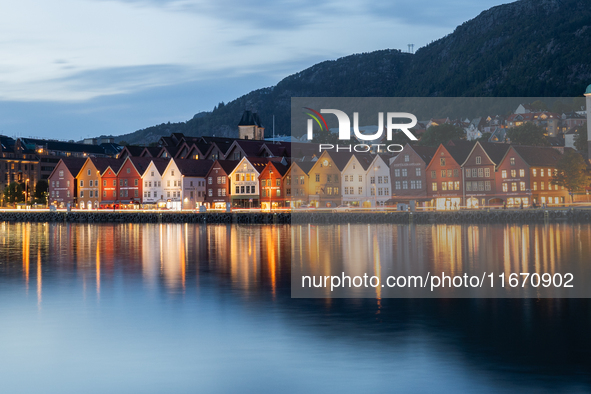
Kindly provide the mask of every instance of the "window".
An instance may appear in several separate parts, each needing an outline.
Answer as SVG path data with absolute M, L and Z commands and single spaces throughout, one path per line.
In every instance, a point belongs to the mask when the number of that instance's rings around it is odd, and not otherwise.
M 400 190 L 401 188 L 401 183 L 400 181 L 396 181 L 395 184 L 395 188 L 396 190 Z
M 446 182 L 442 182 L 441 187 L 442 191 L 446 191 L 447 189 L 447 184 Z
M 525 182 L 520 182 L 520 191 L 525 191 L 526 185 L 525 187 Z
M 327 174 L 327 182 L 331 182 L 331 175 L 329 174 Z
M 507 178 L 507 170 L 502 170 L 501 175 L 503 179 Z
M 407 177 L 408 173 L 408 170 L 406 169 L 402 169 L 402 175 L 403 177 Z
M 384 183 L 389 183 L 389 176 L 384 176 Z
M 389 188 L 387 187 L 385 188 L 384 189 L 384 194 L 386 195 L 390 195 L 389 190 Z
M 491 177 L 490 176 L 490 168 L 485 168 L 484 171 L 484 176 L 487 178 Z
M 243 194 L 245 193 L 245 186 L 240 186 L 240 193 Z
M 403 181 L 402 183 L 402 187 L 404 190 L 408 189 L 408 181 Z
M 103 186 L 106 187 L 107 185 L 107 181 L 105 180 L 103 180 Z
M 537 169 L 532 169 L 532 173 L 533 177 L 536 177 L 537 175 Z
M 453 175 L 454 177 L 458 177 L 459 175 L 459 171 L 458 169 L 454 169 L 453 171 Z
M 264 188 L 266 185 L 266 180 L 262 180 L 261 183 Z
M 279 187 L 281 186 L 281 181 L 280 179 L 276 179 L 276 186 Z
M 405 155 L 404 157 L 404 161 L 407 162 L 409 162 L 409 155 Z
M 84 191 L 80 191 L 80 197 L 83 198 L 84 196 Z
M 466 182 L 466 191 L 472 191 L 472 183 L 470 182 Z
M 466 174 L 466 178 L 471 178 L 471 171 L 470 169 L 466 169 L 465 174 Z
M 441 170 L 441 176 L 442 178 L 446 177 L 446 172 L 447 174 L 446 170 Z
M 82 180 L 80 180 L 80 187 L 83 187 L 84 185 L 84 181 Z
M 448 190 L 453 190 L 453 181 L 449 181 L 448 184 Z
M 130 168 L 127 168 L 127 172 L 129 175 L 130 172 Z
M 89 197 L 92 198 L 93 196 L 93 192 L 91 189 L 89 192 Z
M 476 168 L 472 168 L 472 177 L 477 177 L 478 175 L 478 169 Z
M 208 196 L 211 197 L 213 196 L 213 189 L 208 189 Z
M 280 189 L 276 189 L 276 196 L 280 196 L 281 194 Z
M 320 182 L 320 174 L 316 173 L 318 174 L 315 174 L 315 180 L 316 182 Z
M 546 176 L 544 174 L 544 169 L 540 169 L 540 176 L 542 177 Z
M 92 187 L 93 185 L 93 180 L 90 180 L 89 183 L 89 187 Z
M 363 188 L 362 187 L 358 187 L 358 193 L 359 195 L 363 194 Z
M 363 176 L 361 175 L 359 175 L 359 180 L 358 178 L 359 182 L 363 182 Z
M 485 189 L 486 191 L 490 191 L 491 189 L 491 181 L 485 181 Z
M 476 163 L 477 165 L 481 164 L 481 156 L 477 156 L 476 159 Z
M 138 186 L 138 179 L 135 179 L 134 182 L 134 186 Z
M 410 187 L 412 190 L 416 189 L 416 182 L 415 180 L 411 180 L 410 183 Z
M 525 171 L 524 169 L 520 169 L 519 171 L 519 175 L 520 177 L 524 177 L 525 175 Z
M 512 182 L 511 185 L 511 191 L 517 191 L 517 184 L 516 182 Z
M 445 158 L 440 158 L 440 164 L 441 166 L 445 166 L 446 164 Z
M 90 176 L 91 175 L 91 171 L 89 168 L 87 171 L 87 175 Z
M 455 181 L 454 184 L 454 189 L 456 190 L 460 190 L 460 183 L 459 181 Z M 419 180 L 419 184 L 420 186 L 420 182 Z
M 484 169 L 482 168 L 478 168 L 478 177 L 483 177 L 484 175 Z
M 515 165 L 515 158 L 513 157 L 511 158 L 510 159 L 510 165 L 513 166 Z
M 516 178 L 516 170 L 511 170 L 511 178 Z
M 373 177 L 370 177 L 370 182 L 371 184 L 375 184 L 375 176 L 371 176 Z
M 508 187 L 506 182 L 504 183 L 502 183 L 502 190 L 503 192 L 507 192 L 508 191 Z
M 154 175 L 154 171 L 152 171 L 151 174 L 152 178 Z
M 64 174 L 62 169 L 61 171 L 60 169 L 59 173 L 59 177 L 63 177 L 63 173 Z
M 478 181 L 478 190 L 480 191 L 484 191 L 484 182 L 482 181 Z
M 431 171 L 431 178 L 435 179 L 436 177 L 436 171 Z
M 533 190 L 536 191 L 537 189 L 537 182 L 533 182 Z
M 105 191 L 103 191 L 103 197 L 106 197 L 107 196 L 107 192 Z
M 171 176 L 174 176 L 175 174 L 174 170 L 171 170 Z
M 240 186 L 236 186 L 235 189 L 235 193 L 238 194 L 240 193 Z
M 432 191 L 437 191 L 437 184 L 436 182 L 432 182 Z
M 415 175 L 417 176 L 421 176 L 421 169 L 422 168 L 418 167 L 416 168 L 415 169 Z
M 113 179 L 113 186 L 116 186 L 116 179 Z
M 545 190 L 545 184 L 544 182 L 540 182 L 540 186 L 541 190 Z
M 383 181 L 383 177 L 382 176 L 378 176 L 377 178 L 378 180 L 378 184 L 384 183 L 381 181 Z
M 395 177 L 400 177 L 400 169 L 395 169 L 394 172 Z

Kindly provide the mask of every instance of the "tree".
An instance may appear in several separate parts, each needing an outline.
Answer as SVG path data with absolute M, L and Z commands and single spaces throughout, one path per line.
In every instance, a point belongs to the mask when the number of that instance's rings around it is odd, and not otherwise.
M 445 144 L 451 140 L 465 139 L 465 134 L 464 130 L 460 127 L 455 125 L 449 124 L 444 124 L 436 126 L 432 126 L 428 128 L 420 139 L 419 144 L 425 146 L 437 147 L 441 144 Z
M 123 140 L 119 142 L 119 145 L 124 146 L 129 146 L 130 144 L 126 141 Z
M 557 172 L 553 177 L 552 182 L 567 189 L 571 197 L 571 204 L 573 201 L 573 193 L 584 188 L 589 185 L 590 179 L 586 163 L 581 155 L 572 150 L 569 150 L 565 153 L 564 153 L 557 163 Z
M 545 134 L 545 130 L 541 127 L 532 123 L 528 122 L 520 126 L 513 128 L 508 129 L 506 133 L 507 137 L 512 143 L 521 145 L 540 146 L 548 146 L 549 143 Z
M 24 201 L 24 194 L 22 184 L 13 181 L 6 187 L 3 192 L 4 194 L 4 198 L 7 203 L 16 203 Z
M 582 153 L 588 153 L 588 148 L 587 133 L 586 126 L 584 125 L 576 128 L 575 130 L 574 145 L 576 150 Z
M 546 103 L 540 100 L 536 100 L 530 104 L 531 108 L 535 110 L 536 111 L 547 111 L 548 109 Z
M 45 204 L 47 203 L 47 199 L 48 183 L 46 180 L 39 180 L 36 184 L 34 194 L 36 202 L 40 204 Z

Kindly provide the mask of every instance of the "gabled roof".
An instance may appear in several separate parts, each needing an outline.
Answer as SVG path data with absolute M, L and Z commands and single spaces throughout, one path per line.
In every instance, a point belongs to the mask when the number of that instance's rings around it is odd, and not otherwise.
M 296 165 L 305 173 L 308 174 L 312 168 L 316 163 L 317 162 L 307 161 L 300 161 L 296 162 L 293 162 L 291 166 Z
M 60 160 L 65 166 L 73 177 L 76 177 L 84 165 L 87 159 L 85 158 L 67 157 Z M 49 178 L 51 178 L 59 166 L 59 162 L 50 175 Z
M 476 142 L 470 141 L 462 141 L 456 142 L 454 141 L 455 145 L 449 145 L 445 146 L 445 147 L 454 160 L 461 166 L 466 160 L 468 156 L 471 152 Z
M 408 144 L 408 145 L 425 163 L 427 165 L 430 163 L 437 150 L 437 148 L 425 146 L 421 146 L 413 145 Z
M 357 152 L 353 154 L 364 170 L 368 171 L 367 170 L 374 160 L 376 155 L 373 155 L 369 153 L 363 153 Z
M 261 149 L 265 143 L 264 141 L 260 140 L 244 140 L 238 139 L 233 142 L 231 146 L 226 152 L 226 154 L 230 154 L 230 150 L 235 149 L 238 147 L 243 151 L 245 156 L 251 157 L 258 156 Z
M 266 168 L 270 167 L 268 166 L 273 166 L 281 176 L 283 178 L 288 171 L 290 167 L 290 166 L 282 164 L 283 163 L 273 161 L 269 161 L 267 164 Z
M 167 158 L 160 158 L 157 157 L 153 158 L 149 158 L 151 163 L 153 163 L 154 166 L 161 176 L 163 174 L 167 167 L 171 159 Z
M 503 143 L 479 142 L 481 141 L 477 142 L 482 148 L 486 154 L 493 163 L 498 166 L 501 162 L 511 145 Z M 475 143 L 473 150 L 476 146 Z
M 562 153 L 557 149 L 549 147 L 544 147 L 524 146 L 514 145 L 512 147 L 529 166 L 554 167 L 558 161 L 562 157 Z M 569 147 L 564 149 L 570 149 Z
M 273 158 L 250 157 L 244 157 L 240 162 L 247 160 L 259 174 L 263 171 L 269 161 L 273 161 L 277 162 L 277 160 L 273 160 Z
M 141 156 L 142 152 L 144 151 L 145 147 L 139 146 L 134 146 L 130 145 L 128 146 L 124 146 L 120 153 L 120 155 L 124 155 L 126 151 L 129 156 L 133 157 L 137 156 Z
M 214 160 L 206 160 L 198 159 L 200 160 L 190 159 L 174 159 L 177 167 L 183 176 L 196 177 L 205 177 L 211 169 L 214 163 Z
M 142 177 L 149 166 L 152 161 L 152 158 L 146 157 L 131 157 L 127 159 L 129 159 L 141 177 Z
M 234 171 L 235 167 L 239 164 L 240 161 L 234 160 L 216 160 L 212 166 L 212 169 L 217 162 L 219 165 L 227 175 Z
M 139 156 L 146 157 L 158 157 L 158 155 L 162 149 L 161 147 L 145 147 Z
M 349 152 L 333 152 L 325 151 L 332 159 L 335 164 L 339 170 L 341 173 L 349 161 L 353 153 Z
M 112 172 L 118 173 L 124 161 L 125 160 L 110 158 L 101 158 L 91 157 L 89 159 L 97 169 L 101 176 L 109 167 L 114 171 Z

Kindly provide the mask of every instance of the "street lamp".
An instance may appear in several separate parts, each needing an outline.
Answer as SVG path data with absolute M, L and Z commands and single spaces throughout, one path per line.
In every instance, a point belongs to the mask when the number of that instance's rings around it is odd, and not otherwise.
M 29 205 L 28 204 L 28 188 L 29 180 L 27 177 L 25 184 L 26 185 L 25 188 L 25 206 Z

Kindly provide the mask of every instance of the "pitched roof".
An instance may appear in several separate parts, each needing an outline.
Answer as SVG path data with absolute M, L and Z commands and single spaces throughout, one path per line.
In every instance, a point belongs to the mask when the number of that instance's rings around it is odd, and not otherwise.
M 445 147 L 454 160 L 459 164 L 463 164 L 470 153 L 475 143 L 476 142 L 470 141 L 461 141 L 459 142 L 455 142 L 455 145 L 449 145 Z
M 356 152 L 354 155 L 364 170 L 367 170 L 375 158 L 375 155 L 369 154 L 371 153 L 367 153 Z
M 140 146 L 136 146 L 128 145 L 129 146 L 124 146 L 122 152 L 120 153 L 123 153 L 123 151 L 126 151 L 130 154 L 129 155 L 133 157 L 141 155 L 145 148 L 145 147 Z
M 210 170 L 214 163 L 214 160 L 205 160 L 201 159 L 197 160 L 193 159 L 174 159 L 175 162 L 179 170 L 183 176 L 198 177 L 205 177 Z
M 234 160 L 218 160 L 216 161 L 224 171 L 227 174 L 229 174 L 233 171 L 240 161 Z
M 279 162 L 271 161 L 269 161 L 267 166 L 273 166 L 281 176 L 282 178 L 286 174 L 290 167 Z
M 501 143 L 484 142 L 480 142 L 480 144 L 488 156 L 493 162 L 495 165 L 499 165 L 508 150 L 509 150 L 510 146 L 509 144 Z
M 108 158 L 101 158 L 91 157 L 90 159 L 101 175 L 104 173 L 109 166 L 115 173 L 119 172 L 124 160 L 120 159 Z
M 332 159 L 339 170 L 340 171 L 342 171 L 349 161 L 353 153 L 349 152 L 330 152 L 326 151 Z
M 555 166 L 558 160 L 562 157 L 562 153 L 557 149 L 549 147 L 542 147 L 526 146 L 514 145 L 513 148 L 529 166 L 540 166 L 542 167 Z
M 167 158 L 163 158 L 153 157 L 155 158 L 150 158 L 150 161 L 153 163 L 160 175 L 162 175 L 166 169 L 170 160 L 172 159 Z
M 293 162 L 292 166 L 293 165 L 297 165 L 301 170 L 307 174 L 309 173 L 312 168 L 316 163 L 317 162 L 307 161 L 301 161 L 297 162 Z
M 143 176 L 145 172 L 149 166 L 152 161 L 152 158 L 146 157 L 130 157 L 129 159 L 132 163 L 138 172 L 140 176 Z
M 66 157 L 67 158 L 62 158 L 61 160 L 64 164 L 70 173 L 75 177 L 76 177 L 78 173 L 79 173 L 87 159 L 86 158 Z
M 427 165 L 430 163 L 437 150 L 437 148 L 425 146 L 419 146 L 415 145 L 413 146 L 409 145 L 425 163 Z

